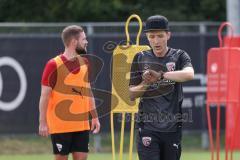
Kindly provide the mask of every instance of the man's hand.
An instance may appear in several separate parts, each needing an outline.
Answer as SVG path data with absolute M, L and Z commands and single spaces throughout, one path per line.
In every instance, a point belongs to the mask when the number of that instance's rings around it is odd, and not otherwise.
M 46 137 L 49 135 L 49 131 L 48 126 L 46 122 L 41 122 L 39 125 L 39 135 Z
M 94 133 L 92 134 L 97 134 L 100 130 L 100 123 L 98 118 L 94 118 L 93 120 L 92 118 L 91 125 L 91 131 Z
M 149 84 L 157 82 L 158 80 L 163 78 L 163 73 L 162 71 L 158 72 L 157 72 L 153 70 L 149 69 L 145 71 L 142 76 L 145 83 Z

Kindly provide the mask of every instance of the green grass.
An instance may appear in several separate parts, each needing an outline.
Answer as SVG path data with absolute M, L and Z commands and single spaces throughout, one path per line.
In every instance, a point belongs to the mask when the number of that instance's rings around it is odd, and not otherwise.
M 35 135 L 1 135 L 0 138 L 1 145 L 0 154 L 0 160 L 53 160 L 54 158 L 52 154 L 51 155 L 52 149 L 51 143 L 49 138 L 45 138 Z M 210 160 L 212 155 L 208 151 L 201 149 L 201 135 L 193 133 L 186 133 L 183 137 L 183 151 L 182 155 L 181 160 Z M 90 152 L 88 160 L 112 160 L 111 149 L 111 139 L 110 134 L 102 134 L 102 147 L 100 153 L 95 153 L 93 141 L 93 137 L 90 138 Z M 129 152 L 128 151 L 129 139 L 129 135 L 127 132 L 125 135 L 124 149 L 125 153 Z M 120 135 L 116 134 L 116 150 L 119 150 L 119 136 Z M 240 152 L 234 154 L 234 160 L 240 159 Z M 224 155 L 224 151 L 221 151 L 221 160 L 225 159 Z M 128 155 L 129 154 L 125 154 L 123 160 L 128 160 Z M 224 143 L 224 139 L 220 140 L 222 145 L 221 149 L 223 149 Z M 136 152 L 133 156 L 133 160 L 136 160 Z M 137 151 L 134 144 L 134 152 Z M 115 155 L 118 157 L 118 154 Z M 71 158 L 68 159 L 71 160 Z
M 0 160 L 52 160 L 53 158 L 53 156 L 49 154 L 38 155 L 36 154 L 34 155 L 8 155 L 0 156 Z M 211 156 L 209 152 L 203 151 L 198 152 L 198 151 L 193 152 L 193 151 L 190 152 L 188 151 L 184 152 L 182 154 L 181 160 L 210 160 L 211 158 Z M 90 153 L 89 156 L 88 160 L 112 160 L 111 153 L 97 153 L 99 154 L 94 153 Z M 240 154 L 239 152 L 235 154 L 233 159 L 238 159 L 240 158 Z M 125 154 L 123 159 L 126 160 L 128 160 L 128 155 Z M 225 153 L 221 152 L 221 159 L 223 160 L 224 158 L 224 154 Z M 134 160 L 136 160 L 136 154 L 134 154 L 133 159 Z M 71 159 L 70 157 L 69 159 Z
M 29 134 L 31 135 L 22 134 L 24 135 L 0 135 L 0 140 L 1 144 L 0 155 L 8 155 L 8 154 L 12 155 L 31 154 L 29 155 L 40 154 L 51 154 L 52 150 L 51 141 L 49 137 L 48 138 L 44 138 L 37 135 Z M 183 141 L 182 145 L 184 151 L 201 151 L 201 135 L 198 133 L 194 133 L 188 134 L 190 133 L 185 133 L 183 137 Z M 100 150 L 100 151 L 104 153 L 108 153 L 111 152 L 111 138 L 110 134 L 104 134 L 103 132 L 102 137 L 102 146 Z M 124 152 L 128 152 L 129 148 L 129 140 L 130 142 L 129 136 L 130 138 L 129 133 L 125 133 L 124 140 Z M 119 150 L 119 145 L 120 135 L 116 133 L 115 138 L 115 144 L 116 150 Z M 91 134 L 90 141 L 90 152 L 95 152 L 94 147 L 93 137 Z M 136 152 L 136 146 L 134 143 L 133 151 Z M 220 141 L 223 142 L 224 140 Z M 222 145 L 221 150 L 223 147 Z

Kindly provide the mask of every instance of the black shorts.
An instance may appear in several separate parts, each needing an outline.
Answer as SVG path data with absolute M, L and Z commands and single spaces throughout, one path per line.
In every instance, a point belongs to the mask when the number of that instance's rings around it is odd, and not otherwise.
M 141 129 L 138 131 L 137 138 L 137 144 L 136 142 L 138 152 L 139 160 L 180 160 L 181 152 L 181 132 L 159 132 Z
M 89 143 L 89 131 L 87 130 L 88 131 L 71 132 L 65 133 L 61 133 L 51 134 L 51 139 L 53 148 L 53 152 L 54 154 L 67 155 L 70 153 L 75 152 L 87 152 L 89 151 L 88 147 Z

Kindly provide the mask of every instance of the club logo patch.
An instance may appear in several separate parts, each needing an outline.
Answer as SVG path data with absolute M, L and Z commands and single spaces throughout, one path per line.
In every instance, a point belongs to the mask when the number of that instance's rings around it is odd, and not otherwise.
M 151 144 L 151 137 L 142 137 L 142 141 L 143 145 L 147 147 L 148 146 Z
M 63 146 L 61 145 L 63 144 L 56 143 L 57 148 L 60 153 L 61 151 Z
M 167 65 L 166 66 L 169 72 L 176 70 L 175 69 L 175 62 L 169 62 L 165 64 Z

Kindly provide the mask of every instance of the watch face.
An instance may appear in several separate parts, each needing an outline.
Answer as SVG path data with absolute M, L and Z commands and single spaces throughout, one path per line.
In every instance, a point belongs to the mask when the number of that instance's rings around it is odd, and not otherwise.
M 165 79 L 161 79 L 155 83 L 151 84 L 148 88 L 144 95 L 144 98 L 152 98 L 158 96 L 162 96 L 170 93 L 173 92 L 174 88 L 174 86 L 175 82 Z M 170 70 L 166 67 L 165 60 L 167 59 L 159 59 L 155 57 L 145 56 L 147 57 L 143 57 L 140 63 L 141 63 L 143 72 L 148 69 L 150 69 L 158 72 L 160 71 L 167 72 Z M 173 68 L 173 65 L 170 66 Z M 175 65 L 174 66 L 175 68 Z

